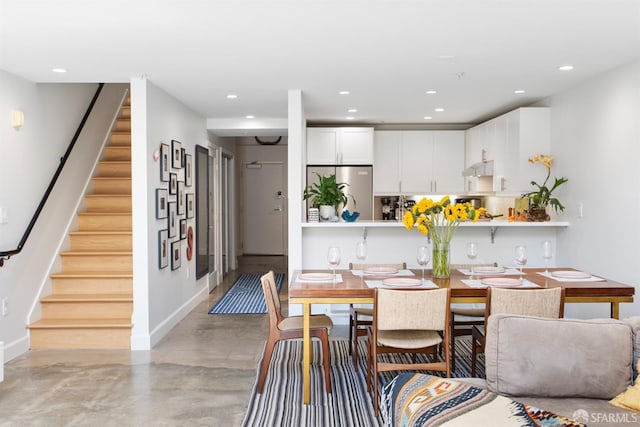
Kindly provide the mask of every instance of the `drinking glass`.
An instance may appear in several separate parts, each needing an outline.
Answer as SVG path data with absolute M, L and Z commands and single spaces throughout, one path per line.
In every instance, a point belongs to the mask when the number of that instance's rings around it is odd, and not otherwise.
M 340 264 L 341 254 L 340 248 L 335 246 L 331 246 L 328 250 L 327 256 L 327 260 L 333 271 L 334 282 L 335 280 L 336 282 L 336 277 L 335 273 L 336 267 Z
M 516 265 L 520 267 L 521 279 L 524 265 L 526 265 L 527 259 L 527 253 L 526 246 L 522 245 L 519 245 L 515 247 L 515 254 L 514 261 Z
M 467 252 L 467 256 L 471 261 L 475 260 L 478 255 L 478 244 L 475 242 L 468 242 L 466 246 Z
M 426 246 L 420 246 L 417 251 L 417 257 L 416 255 L 417 263 L 421 266 L 422 270 L 422 281 L 424 281 L 424 270 L 430 259 L 430 252 L 428 247 Z
M 549 273 L 548 269 L 548 265 L 549 261 L 552 257 L 552 245 L 550 241 L 544 241 L 542 244 L 543 258 L 545 261 L 545 273 Z

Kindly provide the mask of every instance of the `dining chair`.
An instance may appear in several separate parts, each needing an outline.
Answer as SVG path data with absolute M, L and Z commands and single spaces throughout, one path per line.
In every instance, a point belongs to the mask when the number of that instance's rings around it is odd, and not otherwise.
M 456 351 L 455 347 L 456 337 L 471 335 L 473 326 L 484 324 L 485 303 L 451 303 L 450 324 L 451 350 L 451 370 L 455 372 L 456 355 Z M 449 269 L 471 269 L 475 267 L 497 267 L 497 263 L 468 264 L 451 264 Z
M 367 329 L 372 323 L 373 310 L 372 306 L 355 306 L 350 303 L 349 336 L 349 352 L 352 356 L 354 368 L 357 372 L 358 368 L 358 337 L 363 336 L 367 336 Z M 406 262 L 404 263 L 372 264 L 367 264 L 349 263 L 349 270 L 363 270 L 374 267 L 383 267 L 394 268 L 400 270 L 406 269 Z
M 450 376 L 449 308 L 450 302 L 450 288 L 424 289 L 389 289 L 377 288 L 375 291 L 373 321 L 372 328 L 368 331 L 369 347 L 367 359 L 367 390 L 371 391 L 371 377 L 373 377 L 373 402 L 376 416 L 378 412 L 378 372 L 405 370 L 416 370 L 443 371 L 446 377 Z M 379 360 L 379 355 L 387 353 L 408 354 L 429 353 L 432 359 L 428 362 L 417 361 L 413 358 L 408 361 L 400 361 L 396 362 L 391 359 Z M 444 348 L 444 357 L 439 359 L 436 349 L 439 344 Z
M 280 301 L 273 271 L 270 271 L 261 277 L 261 282 L 269 317 L 269 331 L 257 386 L 257 392 L 261 393 L 263 389 L 275 344 L 281 340 L 298 339 L 303 338 L 303 316 L 292 316 L 286 317 L 282 315 Z M 310 320 L 310 336 L 321 340 L 326 391 L 331 393 L 330 368 L 329 332 L 333 325 L 331 318 L 325 315 L 311 315 Z
M 514 289 L 494 288 L 488 287 L 486 297 L 485 323 L 481 325 L 475 325 L 472 329 L 472 353 L 471 376 L 476 377 L 476 362 L 477 354 L 484 352 L 485 342 L 485 326 L 491 314 L 511 314 L 542 317 L 558 319 L 563 317 L 564 312 L 565 290 L 561 287 L 541 289 Z

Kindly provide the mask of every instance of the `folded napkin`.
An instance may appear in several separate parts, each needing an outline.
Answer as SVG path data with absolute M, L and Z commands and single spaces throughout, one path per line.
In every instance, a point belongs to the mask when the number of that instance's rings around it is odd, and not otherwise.
M 476 276 L 483 275 L 495 276 L 506 275 L 515 275 L 526 274 L 525 272 L 521 273 L 519 269 L 505 267 L 504 272 L 475 272 L 471 269 L 463 268 L 457 270 L 466 275 L 472 275 Z
M 385 285 L 382 280 L 365 280 L 365 284 L 370 288 L 376 288 L 395 289 L 402 287 L 395 285 Z M 435 288 L 439 288 L 436 284 L 430 280 L 425 279 L 421 285 L 417 286 L 409 286 L 406 288 L 424 289 Z
M 301 280 L 298 275 L 296 278 L 296 283 L 341 283 L 342 281 L 342 276 L 340 273 L 336 273 L 335 278 L 335 280 L 331 279 L 311 280 Z
M 557 277 L 550 274 L 552 273 L 541 272 L 536 273 L 538 274 L 548 278 L 561 282 L 582 282 L 601 281 L 605 281 L 605 279 L 598 277 L 595 276 L 591 276 L 587 278 L 571 278 Z
M 488 286 L 482 283 L 481 280 L 475 279 L 464 279 L 460 280 L 465 284 L 470 287 L 477 288 L 487 288 Z M 514 286 L 511 288 L 531 288 L 540 287 L 540 286 L 528 280 L 524 279 L 520 285 Z
M 359 270 L 353 269 L 355 270 L 351 270 L 352 274 L 356 276 L 363 277 L 371 276 L 378 277 L 387 277 L 410 276 L 414 276 L 414 273 L 407 269 L 402 269 L 397 272 L 392 274 L 386 273 L 382 274 L 378 273 L 364 273 L 364 270 Z

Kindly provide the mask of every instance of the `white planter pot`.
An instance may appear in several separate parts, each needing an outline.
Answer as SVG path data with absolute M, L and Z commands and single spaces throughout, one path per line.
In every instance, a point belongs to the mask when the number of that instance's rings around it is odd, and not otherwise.
M 336 215 L 335 214 L 335 209 L 333 206 L 325 205 L 321 205 L 319 208 L 319 212 L 321 221 L 332 221 Z

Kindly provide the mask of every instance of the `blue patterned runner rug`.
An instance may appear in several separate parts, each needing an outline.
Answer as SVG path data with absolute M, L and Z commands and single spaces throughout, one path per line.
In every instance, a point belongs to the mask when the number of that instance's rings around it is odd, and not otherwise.
M 209 314 L 258 314 L 267 312 L 265 301 L 260 280 L 262 274 L 258 273 L 251 273 L 249 274 L 243 274 L 237 278 L 233 285 L 217 303 L 209 310 Z M 284 273 L 275 273 L 276 286 L 279 292 L 282 288 L 284 277 Z

